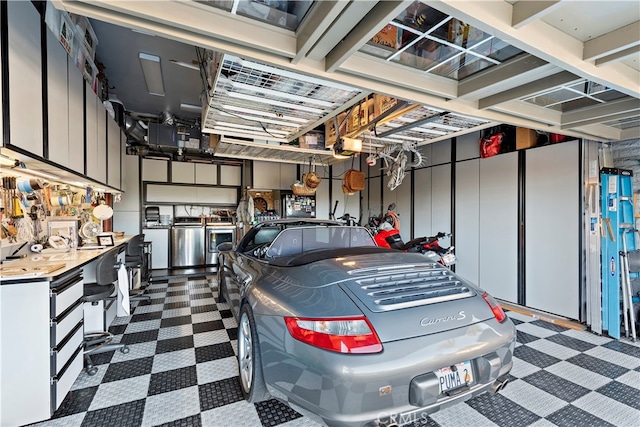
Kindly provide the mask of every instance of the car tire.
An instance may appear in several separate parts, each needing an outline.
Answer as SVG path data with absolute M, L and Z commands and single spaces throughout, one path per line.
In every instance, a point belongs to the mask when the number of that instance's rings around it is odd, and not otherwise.
M 218 293 L 217 302 L 220 303 L 224 303 L 227 301 L 223 294 L 224 282 L 224 277 L 223 270 L 224 266 L 219 263 L 217 274 L 217 279 Z
M 251 309 L 248 304 L 244 304 L 240 311 L 238 326 L 238 355 L 239 377 L 241 388 L 245 399 L 250 403 L 254 403 L 266 400 L 269 397 L 264 380 L 262 368 L 261 357 L 255 322 Z

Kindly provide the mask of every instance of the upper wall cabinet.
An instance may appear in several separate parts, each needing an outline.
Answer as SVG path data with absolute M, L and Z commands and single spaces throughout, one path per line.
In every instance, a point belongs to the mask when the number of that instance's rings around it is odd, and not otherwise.
M 46 31 L 47 41 L 47 74 L 48 126 L 49 160 L 66 167 L 69 167 L 69 116 L 68 81 L 67 76 L 68 72 L 67 53 L 51 31 Z
M 195 183 L 195 164 L 186 162 L 177 162 L 173 161 L 175 162 L 171 162 L 171 182 L 176 183 L 184 183 L 191 184 Z
M 101 183 L 107 183 L 107 113 L 99 98 L 95 94 L 89 85 L 85 83 L 85 93 L 86 105 L 85 103 L 86 125 L 85 131 L 86 139 L 86 175 L 91 178 Z
M 107 184 L 114 188 L 120 189 L 121 185 L 121 142 L 122 138 L 121 131 L 117 123 L 109 116 L 107 116 Z
M 168 161 L 151 159 L 144 158 L 142 162 L 142 181 L 168 182 Z
M 43 156 L 42 85 L 42 76 L 40 15 L 31 2 L 12 1 L 7 3 L 8 13 L 8 41 L 9 87 L 10 141 L 4 141 L 38 156 Z
M 213 185 L 217 184 L 217 165 L 211 164 L 195 163 L 195 184 L 202 184 Z
M 83 118 L 84 104 L 83 95 L 85 83 L 82 73 L 75 65 L 72 57 L 67 55 L 68 67 L 67 65 L 68 108 L 69 152 L 68 167 L 74 171 L 84 175 L 85 161 L 84 127 Z

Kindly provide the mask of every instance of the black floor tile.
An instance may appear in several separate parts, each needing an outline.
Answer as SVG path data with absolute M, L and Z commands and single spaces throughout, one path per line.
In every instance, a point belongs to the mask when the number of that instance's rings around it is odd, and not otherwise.
M 190 307 L 190 305 L 188 301 L 180 301 L 182 302 L 165 303 L 164 306 L 164 310 L 168 310 L 173 309 Z
M 303 416 L 288 406 L 272 398 L 271 400 L 260 402 L 254 404 L 263 427 L 271 427 L 288 422 Z
M 173 297 L 177 296 L 188 295 L 189 293 L 189 291 L 185 289 L 180 289 L 182 290 L 176 290 L 170 291 L 166 293 L 166 297 Z
M 640 348 L 620 341 L 612 341 L 602 346 L 603 347 L 623 353 L 633 357 L 640 358 Z
M 239 382 L 238 376 L 201 385 L 199 385 L 199 394 L 201 411 L 205 411 L 214 408 L 240 401 L 244 399 Z
M 109 327 L 108 331 L 113 334 L 116 335 L 123 335 L 127 327 L 126 323 L 125 325 L 114 325 Z
M 129 333 L 122 335 L 121 343 L 130 344 L 134 344 L 153 341 L 157 340 L 159 331 L 158 329 L 153 329 L 155 330 L 150 330 L 138 332 Z
M 545 368 L 561 361 L 557 358 L 532 348 L 524 345 L 518 347 L 514 349 L 514 354 L 516 357 L 541 368 Z
M 193 335 L 187 337 L 183 337 L 164 340 L 157 341 L 156 354 L 159 354 L 168 352 L 181 350 L 194 347 Z
M 190 293 L 189 297 L 190 299 L 191 300 L 197 300 L 210 298 L 214 298 L 212 293 L 208 292 L 202 292 L 198 293 Z
M 232 357 L 236 356 L 230 343 L 221 343 L 219 344 L 199 347 L 195 347 L 196 363 L 201 363 L 228 357 Z
M 191 324 L 192 320 L 191 314 L 186 316 L 182 316 L 167 318 L 162 319 L 160 326 L 161 328 L 165 327 L 169 327 L 182 325 L 187 324 Z
M 584 352 L 597 346 L 591 343 L 561 334 L 557 334 L 546 338 L 546 339 L 562 346 L 566 347 L 582 352 Z
M 164 293 L 168 290 L 166 288 L 162 288 L 154 287 L 152 288 L 148 288 L 146 291 L 146 293 L 150 294 L 152 296 L 157 293 Z M 167 296 L 169 296 L 168 294 Z
M 590 390 L 577 384 L 553 374 L 544 370 L 540 370 L 530 375 L 520 378 L 524 381 L 559 398 L 568 402 L 572 402 L 584 396 L 590 392 Z
M 194 314 L 213 312 L 217 311 L 217 306 L 214 304 L 209 305 L 195 306 L 191 307 L 191 313 Z
M 521 321 L 521 320 L 509 317 L 509 318 L 516 326 L 520 324 L 524 323 L 526 322 Z
M 517 342 L 524 344 L 535 341 L 540 339 L 541 338 L 518 330 L 517 333 Z
M 225 329 L 223 322 L 220 319 L 215 321 L 203 322 L 193 324 L 193 333 L 199 333 L 212 331 Z
M 55 412 L 52 418 L 59 418 L 87 411 L 96 392 L 97 392 L 98 386 L 69 391 L 60 406 Z
M 613 381 L 596 390 L 599 393 L 630 406 L 639 411 L 640 411 L 640 393 L 638 389 L 639 385 L 635 388 L 616 381 Z M 640 423 L 640 412 L 638 414 L 639 425 Z
M 227 333 L 229 337 L 229 339 L 233 341 L 233 340 L 237 340 L 237 328 L 232 328 L 234 329 L 227 329 Z
M 222 318 L 229 318 L 233 317 L 231 310 L 220 310 L 220 314 Z
M 520 426 L 524 427 L 529 425 L 541 418 L 541 417 L 517 404 L 509 399 L 499 394 L 491 395 L 486 393 L 465 402 L 471 407 L 493 422 L 501 426 Z
M 202 421 L 199 414 L 176 420 L 156 426 L 154 427 L 202 427 Z
M 146 357 L 144 358 L 134 359 L 123 362 L 111 363 L 108 367 L 102 382 L 105 383 L 130 378 L 151 373 L 153 364 L 153 357 Z
M 552 323 L 541 320 L 536 320 L 529 323 L 531 324 L 551 330 L 557 332 L 563 332 L 568 330 L 570 328 L 568 328 Z
M 94 411 L 89 411 L 84 418 L 81 427 L 111 427 L 115 426 L 122 427 L 140 427 L 144 413 L 145 399 L 139 400 L 105 408 Z
M 566 361 L 574 364 L 592 372 L 614 379 L 629 371 L 626 368 L 595 357 L 584 354 L 579 354 L 577 355 L 566 360 Z
M 135 310 L 133 315 L 130 321 L 130 323 L 144 321 L 161 319 L 162 317 L 162 311 L 147 313 L 135 314 Z
M 546 419 L 559 427 L 585 427 L 589 426 L 606 427 L 616 427 L 611 424 L 581 409 L 571 405 L 568 405 L 546 417 Z
M 197 377 L 196 366 L 188 366 L 188 367 L 167 371 L 152 374 L 151 377 L 148 392 L 149 396 L 163 393 L 197 385 Z
M 101 365 L 110 363 L 114 354 L 116 350 L 112 351 L 90 355 L 91 361 L 92 361 L 94 365 Z

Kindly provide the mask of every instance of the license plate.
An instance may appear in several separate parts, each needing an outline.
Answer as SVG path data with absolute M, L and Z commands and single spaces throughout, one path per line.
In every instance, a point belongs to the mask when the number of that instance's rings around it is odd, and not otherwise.
M 439 381 L 439 395 L 443 395 L 448 391 L 455 389 L 461 386 L 467 385 L 469 386 L 473 384 L 473 374 L 470 361 L 467 361 L 458 363 L 452 367 L 445 367 L 435 371 L 435 373 Z
M 454 264 L 456 260 L 456 256 L 452 253 L 447 253 L 449 254 L 445 254 L 442 258 L 444 263 L 448 266 Z

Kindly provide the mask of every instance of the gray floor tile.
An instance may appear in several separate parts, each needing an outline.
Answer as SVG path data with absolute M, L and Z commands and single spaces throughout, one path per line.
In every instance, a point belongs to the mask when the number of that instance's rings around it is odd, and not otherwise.
M 124 333 L 132 333 L 158 329 L 161 321 L 159 319 L 155 320 L 152 320 L 129 323 L 126 328 Z
M 628 343 L 621 341 L 612 341 L 603 345 L 603 347 L 626 354 L 627 355 L 636 358 L 640 358 L 640 347 L 636 344 Z
M 192 324 L 183 324 L 185 325 L 171 326 L 173 327 L 160 328 L 158 335 L 158 340 L 163 340 L 167 339 L 184 337 L 188 336 L 193 335 L 193 328 Z
M 507 398 L 535 414 L 541 417 L 545 417 L 554 412 L 567 405 L 567 402 L 552 395 L 539 388 L 532 385 L 525 381 L 518 380 L 508 383 L 507 387 L 500 391 L 500 395 Z
M 218 381 L 224 379 L 236 377 L 239 375 L 237 359 L 233 356 L 229 357 L 196 364 L 196 368 L 197 372 L 198 384 L 203 384 Z
M 554 396 L 567 402 L 572 402 L 589 393 L 589 389 L 581 386 L 559 376 L 555 375 L 543 370 L 542 370 L 521 379 L 524 381 Z
M 594 347 L 596 345 L 582 340 L 567 336 L 565 335 L 559 334 L 547 338 L 547 340 L 551 341 L 555 343 L 572 349 L 577 351 L 584 352 Z
M 621 366 L 596 357 L 582 353 L 566 360 L 568 361 L 589 371 L 594 372 L 603 376 L 613 379 L 622 375 L 629 371 L 627 369 Z
M 523 323 L 517 327 L 518 330 L 541 338 L 545 338 L 554 335 L 558 333 L 549 329 L 538 326 L 531 323 Z
M 128 346 L 130 350 L 128 354 L 124 354 L 119 351 L 115 351 L 110 363 L 123 362 L 135 359 L 147 357 L 151 357 L 155 355 L 156 349 L 157 341 L 150 341 L 136 344 L 129 344 Z
M 567 330 L 570 329 L 553 323 L 542 320 L 535 320 L 531 322 L 531 324 L 551 330 L 557 332 L 562 332 Z
M 152 373 L 156 373 L 191 366 L 196 364 L 195 351 L 194 347 L 186 349 L 159 354 L 154 357 L 152 369 Z
M 192 321 L 194 324 L 197 323 L 206 322 L 210 321 L 221 320 L 222 318 L 218 310 L 210 312 L 193 314 L 192 317 Z
M 545 370 L 563 378 L 569 379 L 569 380 L 590 390 L 594 390 L 612 381 L 611 378 L 596 373 L 574 364 L 566 361 L 562 361 L 552 366 L 545 368 Z
M 149 374 L 127 379 L 101 384 L 98 388 L 89 408 L 89 410 L 94 410 L 142 399 L 147 397 L 150 378 Z
M 234 423 L 239 426 L 261 426 L 260 419 L 254 405 L 243 400 L 219 407 L 208 410 L 201 413 L 201 417 L 203 426 L 212 427 L 229 427 L 229 420 L 234 420 Z
M 579 351 L 574 350 L 551 341 L 550 340 L 552 337 L 545 339 L 541 339 L 534 342 L 528 343 L 527 346 L 559 359 L 564 360 L 579 354 Z
M 636 387 L 632 387 L 623 383 L 617 381 L 613 381 L 596 390 L 597 392 L 617 401 L 625 404 L 639 411 L 640 411 L 640 388 L 639 390 L 640 384 Z M 640 412 L 638 412 L 639 419 L 640 421 Z
M 636 426 L 640 425 L 640 412 L 629 406 L 614 400 L 597 392 L 592 392 L 573 403 L 573 405 L 603 420 L 616 426 Z
M 229 336 L 226 330 L 217 330 L 213 331 L 195 334 L 193 335 L 194 339 L 194 347 L 200 347 L 210 345 L 225 343 L 229 341 Z
M 563 335 L 568 336 L 597 345 L 602 345 L 612 341 L 612 339 L 608 337 L 601 336 L 591 332 L 583 331 L 579 331 L 571 329 L 561 333 Z
M 634 370 L 626 373 L 621 376 L 616 378 L 616 381 L 621 382 L 635 388 L 640 390 L 640 371 Z
M 191 313 L 191 309 L 187 307 L 186 308 L 182 308 L 170 309 L 163 310 L 163 314 L 162 317 L 163 319 L 172 317 L 176 317 L 190 315 Z
M 430 415 L 430 417 L 442 427 L 458 427 L 462 426 L 485 427 L 496 427 L 496 424 L 465 403 L 464 404 L 448 407 Z

